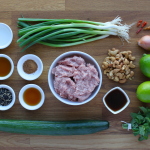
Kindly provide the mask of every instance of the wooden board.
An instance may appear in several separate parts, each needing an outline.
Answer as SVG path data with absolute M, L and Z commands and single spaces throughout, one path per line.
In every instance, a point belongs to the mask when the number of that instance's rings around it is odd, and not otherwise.
M 9 25 L 13 29 L 14 36 L 12 44 L 7 48 L 3 50 L 0 50 L 0 53 L 9 55 L 12 59 L 14 61 L 15 69 L 11 77 L 4 81 L 0 81 L 0 84 L 6 84 L 11 86 L 14 90 L 16 94 L 16 101 L 14 106 L 9 110 L 4 112 L 0 112 L 0 119 L 15 119 L 38 120 L 65 120 L 88 119 L 108 120 L 110 123 L 110 128 L 102 132 L 89 135 L 71 136 L 42 136 L 15 134 L 0 132 L 0 147 L 6 150 L 8 149 L 15 150 L 17 149 L 22 150 L 29 148 L 39 150 L 48 150 L 52 149 L 63 150 L 77 150 L 81 149 L 92 150 L 104 149 L 125 150 L 136 150 L 149 149 L 150 145 L 149 140 L 140 142 L 136 139 L 139 137 L 134 137 L 131 131 L 123 130 L 121 127 L 121 120 L 128 122 L 131 120 L 130 114 L 132 112 L 136 112 L 139 110 L 138 106 L 150 106 L 149 104 L 141 103 L 136 97 L 136 90 L 138 85 L 143 82 L 149 80 L 140 72 L 139 65 L 139 60 L 144 53 L 149 53 L 137 46 L 137 40 L 144 35 L 150 34 L 150 31 L 142 31 L 137 36 L 136 32 L 137 28 L 135 24 L 130 31 L 131 43 L 122 43 L 118 37 L 112 36 L 105 39 L 81 45 L 65 48 L 55 48 L 39 45 L 38 44 L 30 48 L 22 54 L 21 49 L 16 42 L 18 38 L 17 34 L 18 30 L 17 25 L 17 19 L 23 15 L 24 17 L 43 18 L 68 18 L 88 20 L 104 22 L 113 20 L 117 15 L 121 16 L 125 23 L 130 24 L 139 20 L 147 21 L 150 26 L 149 9 L 150 1 L 146 0 L 142 1 L 138 0 L 94 0 L 38 0 L 28 0 L 24 1 L 14 0 L 0 0 L 1 4 L 0 15 L 0 22 L 3 22 Z M 114 47 L 123 50 L 131 50 L 136 58 L 135 62 L 136 66 L 135 71 L 135 79 L 124 84 L 119 84 L 110 80 L 103 74 L 103 81 L 101 89 L 97 96 L 90 102 L 81 106 L 70 106 L 62 103 L 55 98 L 50 91 L 47 78 L 49 68 L 54 59 L 61 54 L 68 51 L 74 51 L 76 50 L 86 52 L 95 58 L 101 67 L 103 59 L 107 56 L 107 50 Z M 39 109 L 35 111 L 29 111 L 24 109 L 19 103 L 18 96 L 20 89 L 25 85 L 30 83 L 37 84 L 43 88 L 46 97 L 44 105 Z M 25 54 L 34 54 L 38 56 L 42 59 L 44 66 L 44 70 L 41 76 L 36 81 L 24 81 L 19 75 L 16 68 L 18 60 Z M 128 95 L 131 101 L 130 105 L 122 112 L 120 114 L 114 115 L 107 110 L 102 102 L 102 98 L 106 92 L 116 86 L 118 86 L 124 89 Z

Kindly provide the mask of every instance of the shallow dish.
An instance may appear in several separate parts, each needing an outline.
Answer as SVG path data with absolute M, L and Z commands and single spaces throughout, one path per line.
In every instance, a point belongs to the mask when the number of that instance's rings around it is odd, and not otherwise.
M 4 88 L 9 90 L 11 92 L 12 96 L 12 101 L 10 102 L 11 103 L 6 106 L 4 106 L 0 105 L 0 110 L 3 111 L 10 109 L 14 104 L 15 102 L 16 97 L 15 94 L 14 90 L 9 86 L 4 84 L 2 84 L 1 83 L 0 88 Z
M 14 70 L 14 64 L 12 60 L 9 56 L 4 54 L 0 54 L 0 57 L 6 58 L 10 63 L 11 67 L 10 72 L 5 76 L 0 76 L 0 80 L 4 80 L 9 78 L 12 74 Z
M 36 79 L 42 74 L 43 68 L 43 64 L 41 60 L 38 56 L 32 54 L 28 54 L 23 56 L 19 59 L 17 66 L 17 69 L 19 74 L 23 79 L 31 81 L 31 80 L 35 80 Z M 29 74 L 24 71 L 23 66 L 23 64 L 28 60 L 33 60 L 37 65 L 37 70 L 34 72 Z
M 7 24 L 1 23 L 0 24 L 0 49 L 3 49 L 7 47 L 11 44 L 13 37 L 13 33 L 11 29 Z
M 25 109 L 30 110 L 36 110 L 40 108 L 43 104 L 45 100 L 45 95 L 43 90 L 42 89 L 42 88 L 35 84 L 28 84 L 23 87 L 22 88 L 19 93 L 19 101 L 20 103 Z M 32 106 L 27 104 L 24 99 L 24 92 L 28 89 L 30 88 L 35 88 L 36 89 L 40 92 L 41 96 L 40 102 L 36 105 L 32 105 Z
M 64 53 L 59 56 L 54 60 L 49 69 L 48 76 L 48 83 L 51 91 L 56 98 L 62 102 L 69 105 L 81 105 L 86 103 L 92 100 L 98 93 L 101 87 L 102 83 L 102 75 L 101 70 L 99 65 L 93 57 L 86 53 L 79 51 L 70 51 L 65 53 Z M 100 81 L 99 85 L 95 88 L 91 95 L 85 100 L 82 102 L 77 102 L 71 101 L 67 99 L 63 98 L 58 94 L 56 92 L 54 88 L 54 75 L 52 73 L 52 69 L 58 65 L 58 61 L 63 60 L 63 59 L 69 57 L 77 55 L 75 56 L 80 56 L 86 61 L 84 62 L 89 63 L 93 65 L 95 65 L 93 66 L 97 69 L 100 80 Z
M 120 113 L 121 112 L 129 105 L 130 101 L 129 97 L 128 96 L 124 90 L 122 88 L 118 87 L 115 87 L 113 88 L 106 93 L 103 98 L 103 102 L 106 107 L 111 113 L 116 114 Z M 109 107 L 106 101 L 106 97 L 111 93 L 114 91 L 117 90 L 120 92 L 122 92 L 120 93 L 124 95 L 123 96 L 126 100 L 126 102 L 124 104 L 120 102 L 123 101 L 123 98 L 120 97 L 122 96 L 118 97 L 119 95 L 115 93 L 114 95 L 116 95 L 116 100 L 117 98 L 117 96 L 120 101 L 119 103 L 122 104 L 122 107 L 119 108 L 119 106 L 117 106 L 119 109 L 115 111 L 111 108 L 110 109 L 110 105 Z M 117 105 L 115 102 L 117 101 L 114 101 L 114 104 Z M 112 99 L 113 101 L 113 97 L 111 94 Z

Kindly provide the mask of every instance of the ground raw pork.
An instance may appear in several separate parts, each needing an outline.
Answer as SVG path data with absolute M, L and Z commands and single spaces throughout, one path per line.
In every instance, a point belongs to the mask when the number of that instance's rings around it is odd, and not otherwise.
M 55 75 L 54 84 L 54 88 L 57 93 L 63 98 L 69 99 L 69 100 L 73 101 L 77 101 L 81 102 L 85 100 L 90 96 L 92 92 L 99 83 L 100 82 L 96 68 L 92 65 L 90 64 L 86 64 L 85 60 L 82 58 L 77 56 L 73 56 L 60 61 L 59 61 L 57 66 L 56 67 L 52 69 L 52 73 Z

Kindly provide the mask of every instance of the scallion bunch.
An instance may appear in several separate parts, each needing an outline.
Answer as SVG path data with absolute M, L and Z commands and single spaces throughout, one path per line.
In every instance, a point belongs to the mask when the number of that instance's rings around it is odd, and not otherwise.
M 115 35 L 128 42 L 129 38 L 129 30 L 132 25 L 122 25 L 121 23 L 122 19 L 120 17 L 116 17 L 115 19 L 110 22 L 101 23 L 101 22 L 88 21 L 84 20 L 66 19 L 45 19 L 25 18 L 18 18 L 18 27 L 20 28 L 18 32 L 19 38 L 17 41 L 18 42 L 20 47 L 23 47 L 22 51 L 24 51 L 31 46 L 37 43 L 38 43 L 49 46 L 56 47 L 64 47 L 76 45 L 85 43 L 105 38 L 109 36 L 110 35 Z

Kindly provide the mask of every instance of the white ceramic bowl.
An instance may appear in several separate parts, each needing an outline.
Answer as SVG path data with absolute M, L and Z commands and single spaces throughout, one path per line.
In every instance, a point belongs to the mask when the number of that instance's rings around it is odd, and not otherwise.
M 9 56 L 4 54 L 0 54 L 0 57 L 4 57 L 4 58 L 8 59 L 11 65 L 11 69 L 9 73 L 10 74 L 5 75 L 7 76 L 0 77 L 0 80 L 4 80 L 9 78 L 12 74 L 14 70 L 14 64 L 12 60 Z
M 13 37 L 13 33 L 11 29 L 7 24 L 1 23 L 0 24 L 0 49 L 3 49 L 7 47 L 11 44 Z
M 32 54 L 28 54 L 23 56 L 19 59 L 17 66 L 17 69 L 19 74 L 23 79 L 31 81 L 31 80 L 35 80 L 36 79 L 42 74 L 43 68 L 43 64 L 41 60 L 38 56 Z M 24 72 L 23 68 L 23 64 L 26 63 L 24 62 L 28 60 L 32 60 L 35 61 L 38 67 L 36 71 L 33 73 L 29 74 L 25 72 Z
M 81 105 L 86 103 L 92 100 L 98 93 L 101 87 L 102 81 L 102 75 L 101 70 L 99 65 L 93 57 L 86 53 L 79 51 L 70 51 L 65 53 L 64 53 L 59 56 L 54 60 L 49 69 L 48 76 L 48 83 L 51 91 L 56 98 L 62 102 L 69 105 Z M 89 63 L 93 65 L 94 65 L 97 70 L 99 75 L 100 81 L 99 85 L 96 87 L 92 93 L 85 101 L 81 102 L 74 102 L 67 99 L 63 98 L 58 94 L 56 92 L 54 88 L 54 75 L 52 73 L 52 69 L 58 65 L 57 62 L 71 56 L 72 56 L 76 55 L 81 57 L 86 61 L 84 62 Z
M 45 100 L 45 95 L 43 90 L 42 89 L 42 88 L 35 84 L 28 84 L 23 87 L 22 88 L 19 93 L 19 101 L 20 103 L 25 109 L 30 110 L 36 110 L 40 108 L 43 104 Z M 39 103 L 36 105 L 32 106 L 27 104 L 24 100 L 23 95 L 26 90 L 30 88 L 35 88 L 40 91 L 41 95 L 41 99 Z
M 14 90 L 9 86 L 4 84 L 2 84 L 1 83 L 0 88 L 5 88 L 9 90 L 12 94 L 12 99 L 11 103 L 6 106 L 4 106 L 0 105 L 0 110 L 3 111 L 10 109 L 14 104 L 15 102 L 16 97 L 15 94 Z
M 115 87 L 113 88 L 106 93 L 103 98 L 103 102 L 106 107 L 111 113 L 116 114 L 120 113 L 121 112 L 129 105 L 130 101 L 129 97 L 128 96 L 124 90 L 122 88 L 118 87 Z M 121 92 L 123 93 L 126 98 L 127 101 L 123 107 L 116 111 L 112 110 L 106 103 L 106 99 L 105 99 L 108 94 L 115 90 L 117 89 Z M 120 100 L 121 100 L 121 99 L 120 98 Z

